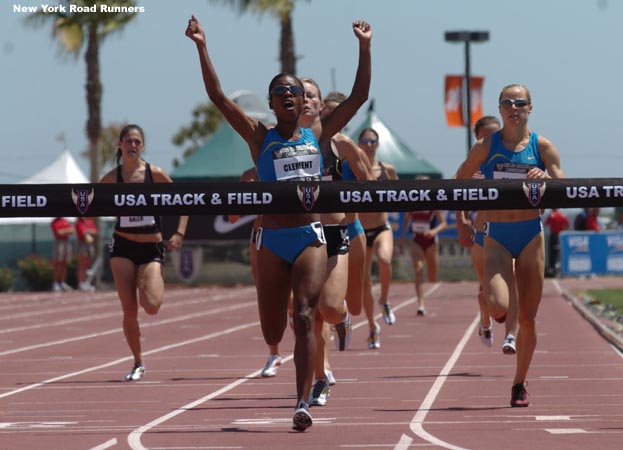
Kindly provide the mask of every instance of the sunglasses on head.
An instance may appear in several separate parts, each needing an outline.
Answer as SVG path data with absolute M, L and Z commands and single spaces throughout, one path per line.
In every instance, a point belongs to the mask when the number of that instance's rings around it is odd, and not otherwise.
M 502 99 L 499 104 L 503 107 L 508 108 L 515 106 L 518 108 L 527 107 L 530 103 L 530 101 L 526 99 Z
M 299 86 L 295 85 L 278 85 L 271 90 L 271 95 L 283 96 L 288 90 L 292 95 L 297 96 L 303 94 L 303 88 Z
M 360 139 L 360 142 L 364 144 L 376 144 L 378 141 L 378 139 L 372 138 L 364 138 Z

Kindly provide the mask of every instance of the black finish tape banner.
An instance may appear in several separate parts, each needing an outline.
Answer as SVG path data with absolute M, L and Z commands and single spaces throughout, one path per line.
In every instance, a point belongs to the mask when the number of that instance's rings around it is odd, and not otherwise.
M 0 185 L 0 217 L 31 217 L 149 215 L 174 216 L 185 215 L 293 213 L 342 211 L 347 212 L 393 212 L 437 209 L 442 210 L 483 210 L 550 208 L 602 207 L 623 206 L 623 179 L 603 178 L 585 179 L 505 180 L 412 180 L 333 182 L 212 182 L 137 184 L 79 184 Z

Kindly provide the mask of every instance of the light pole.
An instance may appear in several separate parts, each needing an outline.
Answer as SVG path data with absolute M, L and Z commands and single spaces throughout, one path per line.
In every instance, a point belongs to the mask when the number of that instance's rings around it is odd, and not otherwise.
M 466 119 L 465 123 L 467 134 L 467 153 L 471 148 L 472 144 L 471 115 L 471 84 L 470 61 L 470 42 L 485 42 L 489 40 L 489 31 L 449 31 L 445 33 L 445 42 L 464 42 L 465 54 L 465 65 L 464 92 L 463 97 L 465 98 L 466 112 L 464 116 Z

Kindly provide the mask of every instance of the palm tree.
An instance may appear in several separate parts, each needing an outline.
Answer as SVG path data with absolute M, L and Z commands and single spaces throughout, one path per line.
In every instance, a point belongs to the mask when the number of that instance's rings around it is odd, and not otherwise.
M 52 37 L 57 40 L 61 56 L 73 56 L 76 60 L 81 52 L 82 48 L 86 46 L 84 57 L 86 65 L 86 96 L 88 111 L 88 116 L 86 124 L 86 131 L 89 142 L 90 179 L 93 184 L 100 180 L 100 167 L 102 158 L 100 148 L 100 143 L 102 132 L 101 106 L 102 86 L 100 75 L 99 50 L 102 43 L 108 36 L 123 29 L 136 15 L 136 2 L 132 0 L 59 0 L 59 5 L 65 7 L 56 12 L 40 12 L 29 15 L 26 19 L 27 23 L 37 26 L 52 23 Z M 102 250 L 100 233 L 95 236 L 95 261 L 100 260 Z M 120 12 L 100 12 L 99 5 L 103 5 L 119 7 Z M 70 4 L 75 5 L 80 12 L 71 12 Z M 101 220 L 96 216 L 96 224 L 101 230 Z M 91 12 L 87 9 L 95 7 L 96 11 Z M 99 270 L 97 275 L 98 281 L 100 275 Z
M 100 75 L 99 48 L 106 37 L 120 30 L 136 16 L 136 2 L 132 0 L 60 0 L 59 5 L 65 7 L 56 12 L 45 12 L 41 11 L 29 15 L 26 19 L 27 23 L 37 26 L 52 24 L 52 36 L 59 44 L 60 56 L 73 56 L 76 60 L 86 45 L 84 56 L 86 65 L 86 96 L 88 111 L 88 116 L 86 124 L 86 131 L 89 142 L 90 180 L 94 183 L 99 181 L 100 175 L 101 155 L 99 149 L 102 130 L 101 108 L 102 86 Z M 121 12 L 99 12 L 98 5 L 118 6 Z M 69 4 L 74 5 L 83 11 L 87 8 L 98 8 L 96 12 L 70 12 Z
M 295 4 L 295 0 L 209 0 L 214 3 L 224 3 L 238 10 L 240 14 L 250 11 L 262 16 L 263 14 L 268 13 L 279 19 L 280 24 L 280 52 L 281 72 L 296 75 L 296 62 L 297 58 L 295 53 L 294 36 L 291 19 Z

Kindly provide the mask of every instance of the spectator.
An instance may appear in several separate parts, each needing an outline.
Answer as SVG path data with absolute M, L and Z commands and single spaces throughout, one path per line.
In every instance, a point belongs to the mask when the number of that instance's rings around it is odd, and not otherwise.
M 54 244 L 52 261 L 53 269 L 53 284 L 52 289 L 56 292 L 73 290 L 66 282 L 67 276 L 67 266 L 71 253 L 71 249 L 69 241 L 70 236 L 74 233 L 74 227 L 68 220 L 62 217 L 56 217 L 51 223 L 51 228 L 55 240 Z
M 598 218 L 600 210 L 599 208 L 586 208 L 586 214 L 585 229 L 588 231 L 600 231 L 601 227 L 599 223 Z
M 79 217 L 76 222 L 77 262 L 77 273 L 78 289 L 85 291 L 92 291 L 96 288 L 90 283 L 87 272 L 92 263 L 95 254 L 94 237 L 98 234 L 98 230 L 96 224 L 91 218 L 83 217 Z
M 590 208 L 585 208 L 584 210 L 577 214 L 574 220 L 574 230 L 579 231 L 583 231 L 587 230 L 586 225 L 587 213 L 589 209 Z
M 544 225 L 550 227 L 550 232 L 548 244 L 549 257 L 548 262 L 548 267 L 545 274 L 549 277 L 555 277 L 557 273 L 557 266 L 560 250 L 559 234 L 570 227 L 570 222 L 567 216 L 561 211 L 554 208 L 548 216 Z

